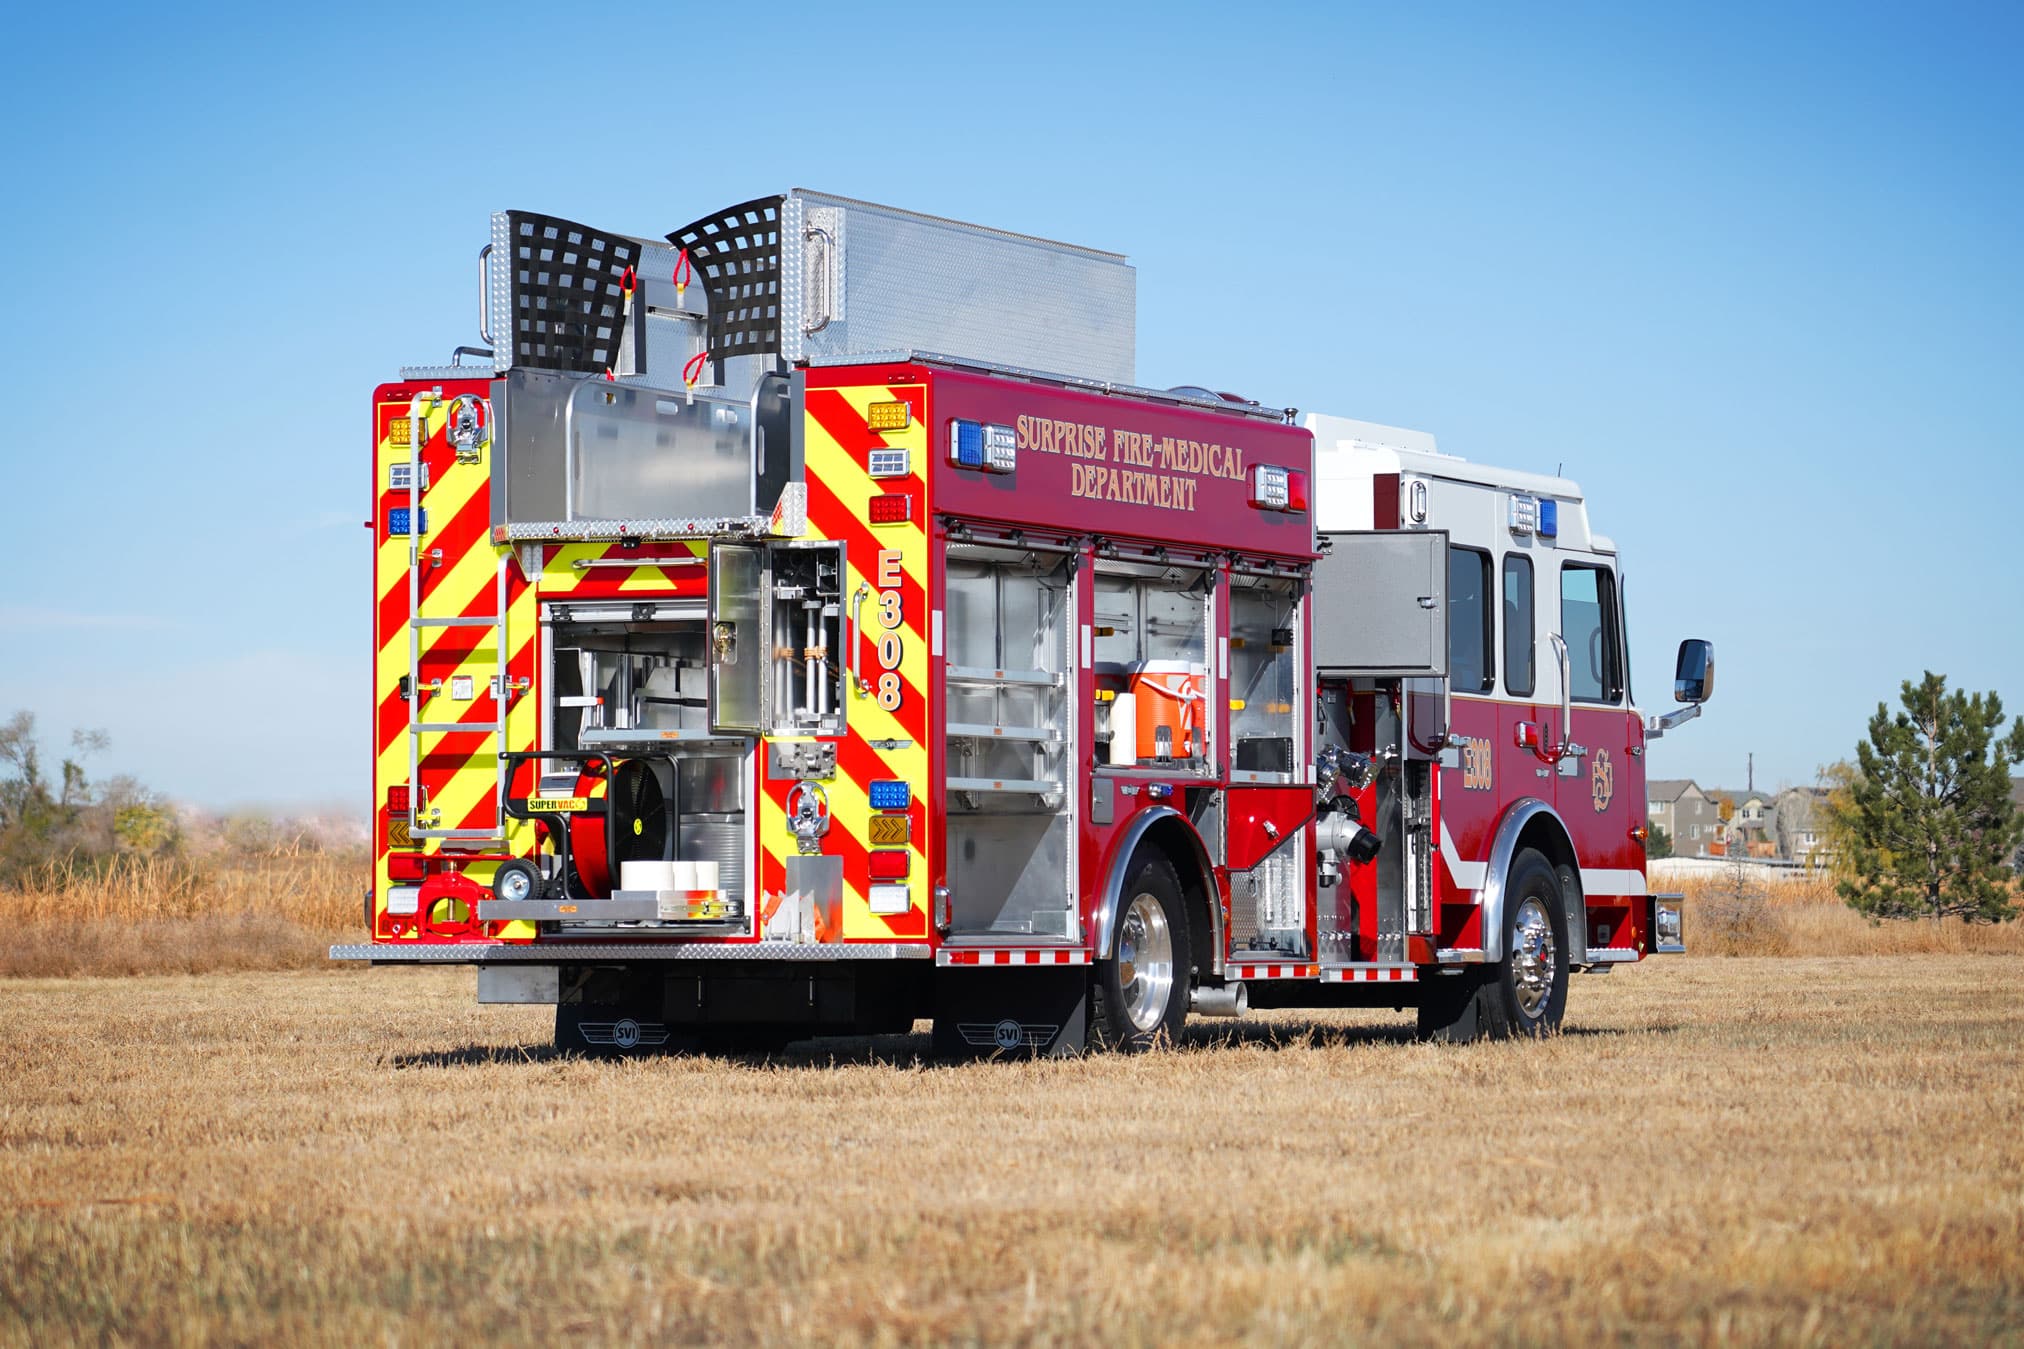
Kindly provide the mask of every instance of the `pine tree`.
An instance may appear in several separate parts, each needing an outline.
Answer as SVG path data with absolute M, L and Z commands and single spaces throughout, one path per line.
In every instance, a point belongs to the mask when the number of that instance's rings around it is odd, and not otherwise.
M 1648 859 L 1663 859 L 1672 857 L 1674 853 L 1672 836 L 1661 826 L 1651 824 L 1645 843 L 1645 851 Z
M 1948 693 L 1944 676 L 1927 671 L 1919 684 L 1902 683 L 1901 710 L 1893 714 L 1881 702 L 1868 725 L 1868 739 L 1856 747 L 1857 769 L 1838 808 L 1849 847 L 1845 879 L 1837 887 L 1849 906 L 1876 918 L 1959 916 L 1974 921 L 1997 921 L 2014 916 L 2005 864 L 2024 837 L 2024 823 L 2010 799 L 2009 767 L 2024 759 L 2024 719 L 2003 735 L 2003 710 L 1997 694 Z

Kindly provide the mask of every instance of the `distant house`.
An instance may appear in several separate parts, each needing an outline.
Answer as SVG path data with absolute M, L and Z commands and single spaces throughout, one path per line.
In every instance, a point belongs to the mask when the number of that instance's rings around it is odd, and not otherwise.
M 1671 841 L 1674 855 L 1684 857 L 1710 855 L 1720 835 L 1721 821 L 1715 803 L 1691 780 L 1650 780 L 1647 784 L 1648 824 L 1664 829 Z
M 1772 833 L 1774 794 L 1754 789 L 1738 791 L 1717 788 L 1707 791 L 1721 817 L 1723 828 L 1720 842 L 1725 846 L 1720 850 L 1731 856 L 1771 857 L 1777 855 L 1776 841 Z
M 1795 787 L 1779 793 L 1773 802 L 1770 831 L 1779 858 L 1824 868 L 1832 859 L 1826 842 L 1823 816 L 1828 791 L 1817 787 Z

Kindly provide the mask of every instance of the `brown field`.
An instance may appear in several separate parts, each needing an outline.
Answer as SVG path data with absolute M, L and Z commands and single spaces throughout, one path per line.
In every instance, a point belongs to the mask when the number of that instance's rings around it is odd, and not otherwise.
M 371 882 L 370 860 L 361 853 L 288 848 L 238 857 L 217 851 L 191 858 L 120 859 L 108 875 L 66 862 L 33 870 L 14 888 L 0 887 L 0 976 L 124 975 L 228 970 L 328 968 L 327 950 L 334 942 L 359 940 L 364 928 L 362 893 Z
M 24 887 L 0 889 L 0 976 L 122 975 L 327 968 L 326 952 L 332 943 L 360 941 L 362 892 L 370 882 L 370 860 L 361 852 L 330 852 L 293 846 L 241 856 L 216 845 L 198 856 L 126 863 L 107 876 L 63 864 L 30 874 Z M 1721 881 L 1687 885 L 1689 945 L 1699 955 L 1882 955 L 2000 953 L 2024 956 L 2024 921 L 1974 925 L 1959 921 L 1874 924 L 1845 907 L 1824 877 L 1796 883 L 1752 886 L 1740 895 Z
M 604 1063 L 553 1058 L 545 1009 L 476 1008 L 468 971 L 297 971 L 0 983 L 0 1342 L 513 1340 L 1293 1342 L 2019 1342 L 2024 1315 L 2024 959 L 1925 954 L 1901 959 L 1670 960 L 1576 981 L 1567 1034 L 1549 1042 L 1449 1047 L 1407 1044 L 1392 1013 L 1289 1013 L 1193 1025 L 1181 1050 L 1070 1062 L 933 1066 L 922 1035 L 800 1046 L 778 1059 Z

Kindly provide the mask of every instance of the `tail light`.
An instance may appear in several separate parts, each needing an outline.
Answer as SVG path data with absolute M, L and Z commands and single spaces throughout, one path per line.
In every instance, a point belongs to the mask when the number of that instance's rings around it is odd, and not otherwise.
M 1258 509 L 1292 513 L 1305 513 L 1308 509 L 1308 485 L 1306 472 L 1277 466 L 1256 466 L 1251 473 L 1249 504 Z
M 388 786 L 386 794 L 386 808 L 395 815 L 404 815 L 409 813 L 411 808 L 410 787 L 406 784 Z
M 908 874 L 910 863 L 910 852 L 904 849 L 872 850 L 869 854 L 869 875 L 876 880 L 903 880 Z

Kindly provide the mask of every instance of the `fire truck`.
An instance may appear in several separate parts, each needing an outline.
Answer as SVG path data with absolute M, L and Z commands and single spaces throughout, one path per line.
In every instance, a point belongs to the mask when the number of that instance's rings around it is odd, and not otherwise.
M 480 346 L 378 387 L 371 401 L 374 872 L 365 943 L 333 948 L 334 959 L 476 966 L 480 1002 L 554 1004 L 558 1047 L 597 1054 L 765 1048 L 803 1037 L 904 1031 L 931 1018 L 936 1053 L 1068 1053 L 1171 1041 L 1187 1019 L 1270 1007 L 1414 1008 L 1423 1034 L 1452 1039 L 1546 1034 L 1562 1023 L 1569 976 L 1683 949 L 1679 899 L 1649 892 L 1643 857 L 1646 745 L 1697 712 L 1714 685 L 1710 645 L 1682 643 L 1672 713 L 1646 720 L 1633 704 L 1618 555 L 1572 481 L 1471 465 L 1422 434 L 1190 388 L 1135 384 L 1135 273 L 1121 256 L 799 189 L 738 204 L 652 238 L 521 211 L 496 213 L 480 261 Z

